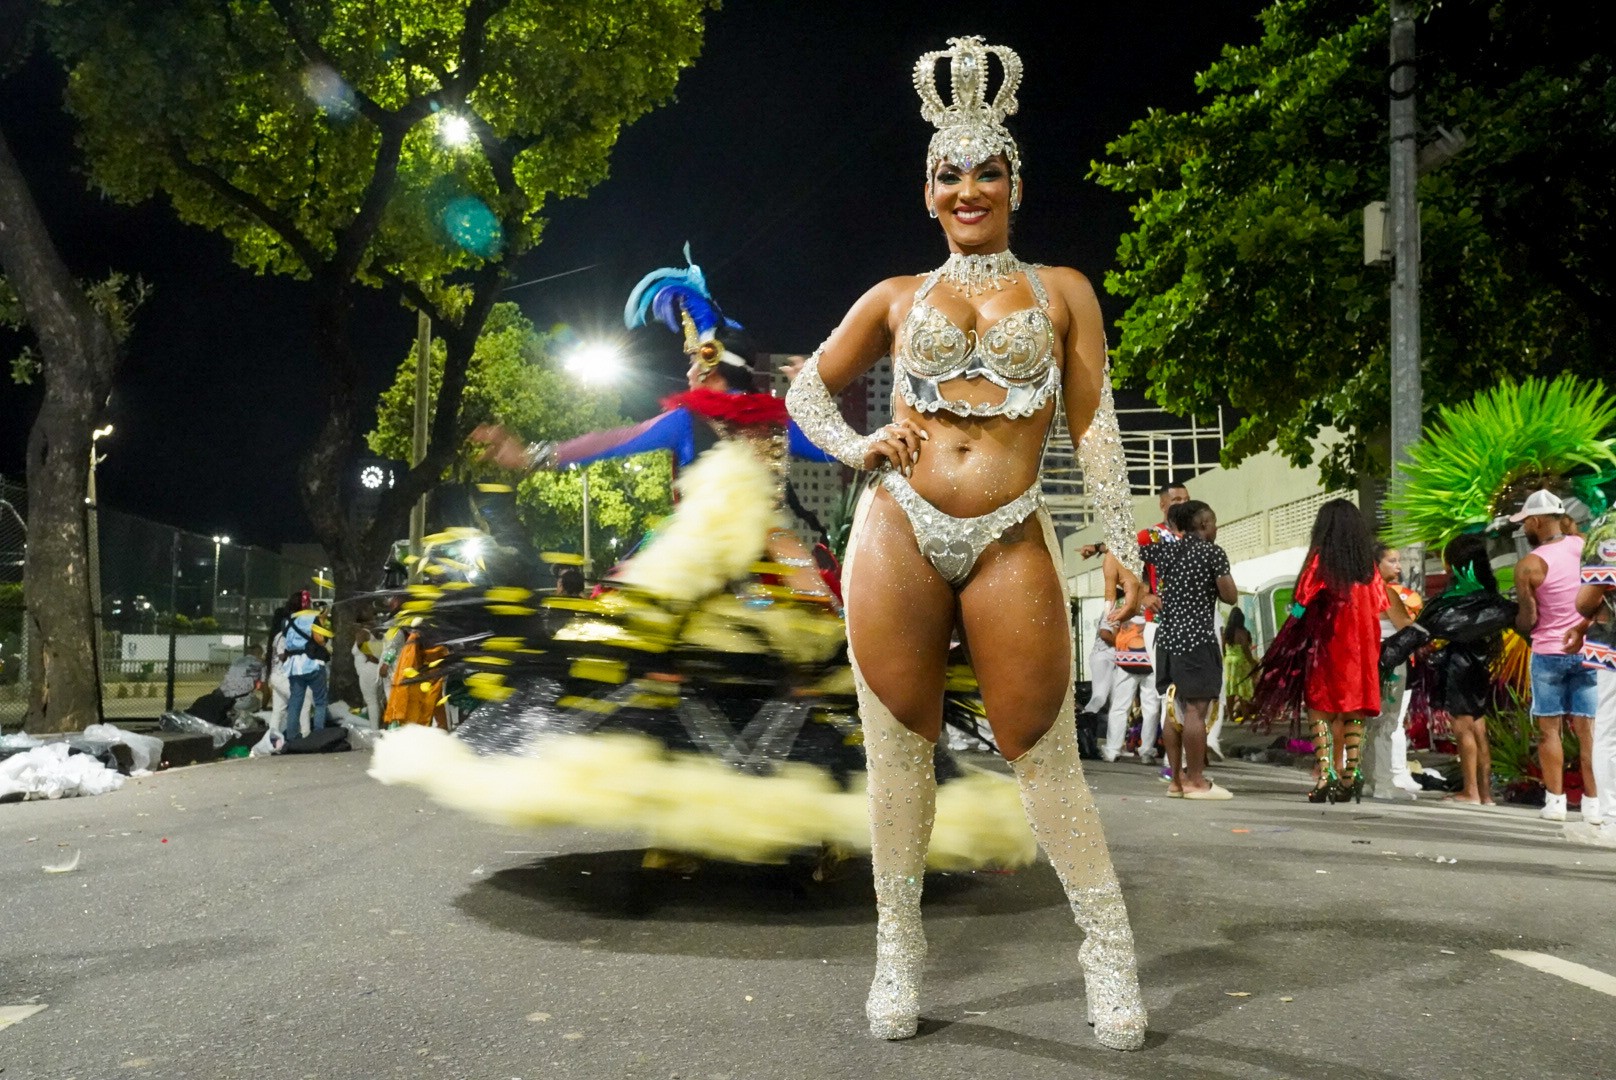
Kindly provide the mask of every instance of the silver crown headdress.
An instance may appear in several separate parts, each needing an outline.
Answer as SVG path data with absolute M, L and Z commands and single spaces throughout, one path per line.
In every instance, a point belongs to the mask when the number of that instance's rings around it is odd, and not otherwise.
M 1020 155 L 1016 144 L 1003 122 L 1019 108 L 1016 95 L 1022 76 L 1022 62 L 1018 54 L 1006 46 L 988 45 L 980 36 L 949 38 L 949 49 L 925 53 L 918 59 L 914 72 L 914 84 L 922 104 L 922 117 L 938 128 L 928 145 L 927 190 L 929 197 L 937 168 L 945 161 L 968 170 L 1002 152 L 1010 163 L 1012 182 L 1012 207 L 1020 206 Z M 937 61 L 949 59 L 952 103 L 945 105 L 937 86 Z M 997 57 L 1003 70 L 1002 82 L 990 101 L 987 94 L 990 56 Z

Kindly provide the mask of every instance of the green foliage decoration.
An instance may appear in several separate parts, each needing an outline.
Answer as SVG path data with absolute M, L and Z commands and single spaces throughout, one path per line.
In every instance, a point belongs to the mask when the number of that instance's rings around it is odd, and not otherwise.
M 1518 382 L 1508 379 L 1461 404 L 1439 408 L 1439 418 L 1410 450 L 1408 465 L 1386 501 L 1389 522 L 1384 538 L 1393 545 L 1420 543 L 1442 546 L 1461 533 L 1485 529 L 1498 515 L 1516 510 L 1523 495 L 1544 486 L 1569 494 L 1569 476 L 1575 472 L 1596 473 L 1616 467 L 1616 400 L 1601 384 L 1563 375 L 1551 380 L 1531 378 Z

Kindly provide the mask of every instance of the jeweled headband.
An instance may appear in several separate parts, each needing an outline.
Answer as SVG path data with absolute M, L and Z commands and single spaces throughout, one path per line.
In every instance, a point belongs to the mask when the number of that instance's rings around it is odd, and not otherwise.
M 927 166 L 927 192 L 930 197 L 936 171 L 944 161 L 968 170 L 1002 152 L 1010 162 L 1012 207 L 1020 206 L 1020 158 L 1016 143 L 1004 125 L 1004 120 L 1018 110 L 1016 94 L 1022 75 L 1022 61 L 1010 47 L 989 45 L 980 36 L 949 38 L 949 49 L 922 54 L 914 69 L 914 85 L 922 102 L 922 116 L 938 129 L 929 143 Z M 937 63 L 946 57 L 949 61 L 951 102 L 945 105 L 937 85 Z M 1004 74 L 997 92 L 988 99 L 989 56 L 997 57 Z

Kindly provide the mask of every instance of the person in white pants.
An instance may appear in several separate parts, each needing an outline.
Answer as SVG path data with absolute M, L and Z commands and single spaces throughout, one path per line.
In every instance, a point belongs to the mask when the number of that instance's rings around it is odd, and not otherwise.
M 287 709 L 290 687 L 284 664 L 279 659 L 283 645 L 282 634 L 277 633 L 272 640 L 269 661 L 272 666 L 268 681 L 271 689 L 271 717 L 268 728 L 288 739 L 302 737 L 307 731 L 312 704 L 312 695 L 306 695 L 298 722 L 289 731 L 287 723 Z
M 1088 658 L 1088 672 L 1091 685 L 1091 692 L 1088 700 L 1081 711 L 1087 713 L 1097 713 L 1105 707 L 1111 695 L 1115 672 L 1115 651 L 1113 643 L 1107 640 L 1108 633 L 1115 628 L 1103 615 L 1097 621 L 1095 635 Z
M 1139 749 L 1139 758 L 1142 764 L 1153 765 L 1157 760 L 1156 745 L 1160 732 L 1163 708 L 1160 694 L 1156 686 L 1155 680 L 1153 676 L 1143 678 L 1139 686 L 1139 701 L 1141 716 L 1141 729 Z M 1156 622 L 1150 621 L 1143 626 L 1146 648 L 1150 658 L 1152 673 L 1155 669 L 1157 661 L 1156 644 Z
M 1109 704 L 1105 746 L 1101 753 L 1106 761 L 1115 761 L 1121 754 L 1125 741 L 1130 711 L 1137 696 L 1140 700 L 1142 711 L 1150 706 L 1160 718 L 1160 700 L 1154 684 L 1153 667 L 1147 661 L 1148 653 L 1142 650 L 1117 650 L 1113 654 L 1113 673 L 1109 691 Z M 1154 754 L 1144 758 L 1144 748 L 1153 745 L 1154 735 L 1152 731 L 1150 743 L 1141 742 L 1142 761 L 1154 761 Z M 1142 618 L 1136 616 L 1131 624 L 1150 632 Z
M 1591 530 L 1583 549 L 1575 607 L 1581 621 L 1567 630 L 1563 644 L 1567 652 L 1579 653 L 1585 666 L 1596 669 L 1596 707 L 1591 732 L 1593 770 L 1599 798 L 1591 816 L 1585 795 L 1582 817 L 1589 829 L 1591 842 L 1616 849 L 1616 515 L 1608 515 Z

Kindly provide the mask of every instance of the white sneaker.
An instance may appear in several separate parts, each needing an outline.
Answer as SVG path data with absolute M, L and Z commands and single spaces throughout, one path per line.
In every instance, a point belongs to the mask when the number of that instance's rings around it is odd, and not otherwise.
M 1563 793 L 1558 795 L 1545 793 L 1545 804 L 1540 812 L 1540 817 L 1545 820 L 1564 822 L 1567 817 L 1567 802 L 1566 797 Z
M 1396 787 L 1404 791 L 1416 794 L 1424 790 L 1408 771 L 1393 774 L 1392 784 Z
M 1603 818 L 1598 798 L 1590 797 L 1585 795 L 1581 802 L 1581 812 L 1584 823 L 1591 826 L 1602 826 Z
M 1100 752 L 1102 760 L 1108 763 L 1113 763 L 1118 760 L 1119 754 L 1102 748 Z

